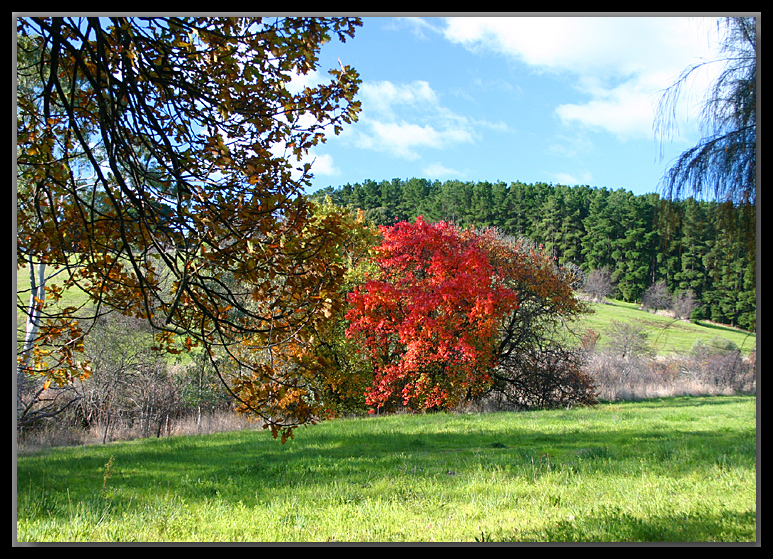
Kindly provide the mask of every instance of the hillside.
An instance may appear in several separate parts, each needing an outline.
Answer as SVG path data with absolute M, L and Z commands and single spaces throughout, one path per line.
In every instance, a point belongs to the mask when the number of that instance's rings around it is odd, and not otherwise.
M 612 300 L 591 305 L 594 312 L 583 317 L 577 328 L 581 333 L 590 327 L 601 335 L 597 347 L 604 348 L 609 342 L 608 331 L 614 321 L 633 324 L 641 328 L 647 335 L 647 342 L 661 355 L 689 351 L 697 341 L 708 343 L 715 338 L 722 338 L 734 343 L 745 356 L 756 347 L 756 334 L 739 329 L 706 321 L 693 322 L 682 320 L 676 320 L 672 317 L 641 310 L 638 304 Z

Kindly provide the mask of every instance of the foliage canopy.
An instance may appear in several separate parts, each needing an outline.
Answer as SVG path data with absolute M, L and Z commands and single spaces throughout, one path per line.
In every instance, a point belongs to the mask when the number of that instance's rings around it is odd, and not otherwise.
M 337 214 L 317 215 L 301 193 L 311 176 L 310 164 L 301 162 L 310 149 L 357 118 L 359 74 L 348 65 L 330 70 L 331 81 L 296 91 L 291 81 L 318 69 L 318 49 L 333 36 L 344 42 L 361 23 L 357 18 L 95 18 L 18 18 L 19 75 L 34 86 L 17 89 L 18 264 L 44 264 L 65 270 L 60 286 L 46 285 L 45 311 L 29 372 L 39 372 L 63 384 L 79 374 L 70 356 L 52 368 L 51 358 L 79 344 L 85 332 L 75 324 L 76 309 L 54 309 L 62 287 L 76 287 L 88 294 L 95 316 L 114 311 L 147 320 L 157 333 L 157 346 L 172 352 L 203 345 L 219 369 L 243 405 L 267 421 L 276 435 L 312 418 L 315 410 L 307 376 L 313 372 L 314 331 L 326 314 L 342 303 L 337 291 L 345 270 L 336 253 L 347 233 Z

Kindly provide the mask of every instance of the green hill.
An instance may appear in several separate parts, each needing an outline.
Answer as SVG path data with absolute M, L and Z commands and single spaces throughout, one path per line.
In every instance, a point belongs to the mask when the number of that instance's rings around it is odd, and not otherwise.
M 633 324 L 646 333 L 648 343 L 661 355 L 689 351 L 697 341 L 708 343 L 715 338 L 725 338 L 740 348 L 744 355 L 756 348 L 756 335 L 730 326 L 714 324 L 706 321 L 699 321 L 695 323 L 641 310 L 637 304 L 611 300 L 605 303 L 592 304 L 593 313 L 583 317 L 576 328 L 581 336 L 587 329 L 592 329 L 600 335 L 597 347 L 604 348 L 609 342 L 608 331 L 614 321 Z

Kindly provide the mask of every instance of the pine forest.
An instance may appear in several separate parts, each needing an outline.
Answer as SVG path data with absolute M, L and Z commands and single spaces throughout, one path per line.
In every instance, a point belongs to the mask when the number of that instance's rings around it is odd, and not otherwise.
M 506 234 L 525 237 L 543 246 L 561 265 L 576 264 L 586 273 L 596 270 L 607 270 L 615 287 L 611 297 L 629 302 L 640 301 L 649 287 L 662 282 L 673 296 L 691 291 L 699 304 L 690 317 L 694 320 L 707 320 L 756 331 L 756 206 L 737 206 L 693 199 L 667 200 L 656 194 L 636 195 L 629 191 L 587 186 L 568 186 L 543 183 L 444 181 L 412 178 L 377 181 L 371 180 L 318 190 L 312 197 L 319 199 L 329 197 L 334 204 L 361 209 L 373 224 L 385 225 L 422 216 L 428 221 L 450 221 L 460 226 L 480 228 L 494 227 Z

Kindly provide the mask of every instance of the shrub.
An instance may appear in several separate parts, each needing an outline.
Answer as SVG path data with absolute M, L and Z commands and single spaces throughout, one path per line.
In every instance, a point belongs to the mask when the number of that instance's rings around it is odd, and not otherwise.
M 545 409 L 596 404 L 596 388 L 592 377 L 583 371 L 582 353 L 556 347 L 547 349 L 535 350 L 513 353 L 501 361 L 494 374 L 495 379 L 493 389 L 501 395 L 502 399 L 515 409 Z
M 716 337 L 707 343 L 701 340 L 695 343 L 691 350 L 692 363 L 688 370 L 690 374 L 702 378 L 706 383 L 719 387 L 729 388 L 736 392 L 746 392 L 756 385 L 754 378 L 754 361 L 744 359 L 738 346 L 731 341 L 720 337 Z
M 692 353 L 684 355 L 624 357 L 612 352 L 596 352 L 588 356 L 583 370 L 594 382 L 601 400 L 633 400 L 646 398 L 688 395 L 711 395 L 745 393 L 756 394 L 755 359 L 743 359 L 739 352 L 725 352 Z

